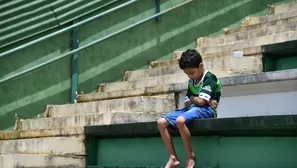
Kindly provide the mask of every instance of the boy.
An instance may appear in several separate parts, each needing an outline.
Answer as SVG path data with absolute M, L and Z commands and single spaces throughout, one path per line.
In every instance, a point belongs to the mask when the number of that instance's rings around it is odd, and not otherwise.
M 177 110 L 167 114 L 163 117 L 158 120 L 158 127 L 162 138 L 164 142 L 169 155 L 169 159 L 165 167 L 166 168 L 173 168 L 179 166 L 180 163 L 176 154 L 172 140 L 172 139 L 168 131 L 168 126 L 172 126 L 177 129 L 178 129 L 180 133 L 187 152 L 187 157 L 186 168 L 193 168 L 195 165 L 195 155 L 192 148 L 191 140 L 191 136 L 187 126 L 192 120 L 199 118 L 201 119 L 206 118 L 216 118 L 216 109 L 220 99 L 221 93 L 221 85 L 219 81 L 215 75 L 208 71 L 204 69 L 201 55 L 195 50 L 190 50 L 190 49 L 184 52 L 179 60 L 179 66 L 189 77 L 187 93 L 185 99 L 185 108 Z

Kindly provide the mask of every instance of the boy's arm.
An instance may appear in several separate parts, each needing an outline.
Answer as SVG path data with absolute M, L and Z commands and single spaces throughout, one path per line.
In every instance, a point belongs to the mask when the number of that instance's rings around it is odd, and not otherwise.
M 206 81 L 205 81 L 204 85 L 203 85 L 198 97 L 193 97 L 195 96 L 190 97 L 190 99 L 193 104 L 198 104 L 196 105 L 202 106 L 206 104 L 206 103 L 210 103 L 212 92 L 216 90 L 217 85 L 215 81 L 211 79 L 210 79 Z

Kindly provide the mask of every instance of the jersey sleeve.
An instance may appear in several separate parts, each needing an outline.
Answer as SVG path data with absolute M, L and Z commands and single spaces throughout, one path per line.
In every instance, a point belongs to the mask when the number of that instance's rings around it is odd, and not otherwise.
M 207 101 L 209 101 L 213 92 L 217 89 L 217 85 L 216 81 L 210 78 L 208 79 L 204 82 L 202 87 L 199 93 L 199 98 L 203 99 Z

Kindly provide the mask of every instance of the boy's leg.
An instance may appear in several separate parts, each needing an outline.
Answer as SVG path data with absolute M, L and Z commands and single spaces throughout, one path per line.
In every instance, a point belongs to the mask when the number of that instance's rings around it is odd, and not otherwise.
M 166 168 L 177 167 L 180 163 L 176 154 L 172 139 L 171 135 L 170 135 L 168 130 L 168 126 L 171 125 L 176 128 L 176 124 L 175 124 L 177 117 L 181 115 L 183 111 L 178 111 L 178 110 L 170 113 L 169 113 L 163 117 L 158 120 L 158 125 L 159 131 L 161 135 L 163 142 L 164 142 L 169 155 L 169 159 L 165 167 Z
M 211 118 L 213 117 L 213 113 L 209 106 L 204 106 L 200 107 L 196 106 L 191 106 L 191 108 L 181 116 L 179 116 L 176 120 L 176 124 L 178 128 L 185 146 L 187 153 L 187 159 L 186 166 L 187 168 L 191 168 L 195 166 L 196 159 L 195 156 L 192 146 L 191 139 L 191 135 L 189 130 L 187 126 L 185 126 L 195 119 L 200 118 Z

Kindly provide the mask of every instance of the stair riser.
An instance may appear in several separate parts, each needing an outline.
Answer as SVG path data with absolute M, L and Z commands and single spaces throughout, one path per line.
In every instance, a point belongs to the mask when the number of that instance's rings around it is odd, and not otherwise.
M 36 139 L 26 139 L 16 140 L 0 141 L 0 154 L 43 154 L 62 155 L 85 155 L 85 149 L 84 140 L 81 138 L 38 138 Z
M 0 167 L 3 168 L 13 168 L 17 167 L 28 168 L 40 168 L 49 167 L 53 168 L 70 167 L 84 167 L 85 165 L 85 157 L 83 156 L 72 157 L 60 156 L 54 156 L 42 154 L 9 154 L 5 155 L 1 155 L 0 158 Z
M 257 37 L 265 36 L 270 35 L 277 34 L 290 31 L 297 31 L 297 27 L 296 23 L 291 23 L 289 24 L 281 25 L 265 27 L 256 29 L 254 30 L 248 30 L 244 32 L 240 32 L 233 34 L 225 35 L 213 38 L 199 38 L 197 41 L 197 48 L 202 48 L 215 46 L 226 45 L 226 44 L 236 42 L 234 41 L 246 40 Z
M 73 116 L 48 118 L 38 119 L 34 119 L 22 120 L 20 124 L 20 130 L 28 130 L 51 129 L 57 128 L 76 127 L 84 126 L 97 125 L 103 125 L 116 124 L 127 123 L 140 122 L 157 121 L 158 118 L 170 111 L 165 111 L 167 112 L 159 113 L 106 113 L 102 114 L 86 115 L 81 115 Z M 169 110 L 173 112 L 174 109 Z
M 297 31 L 292 31 L 294 32 L 288 32 L 280 34 L 271 35 L 267 36 L 258 37 L 251 39 L 239 41 L 237 41 L 233 43 L 220 46 L 218 46 L 203 48 L 198 49 L 201 53 L 206 54 L 219 53 L 228 51 L 232 51 L 241 50 L 244 48 L 254 47 L 259 46 L 271 44 L 284 42 L 289 41 L 297 40 Z
M 248 26 L 246 26 L 235 28 L 228 28 L 224 30 L 224 34 L 231 34 L 239 32 L 241 32 L 254 29 L 267 27 L 276 25 L 280 25 L 284 24 L 293 23 L 297 21 L 297 16 L 289 18 L 288 18 L 274 21 L 261 23 L 262 24 L 256 24 Z
M 45 112 L 45 117 L 56 117 L 76 115 L 80 115 L 95 114 L 101 113 L 124 112 L 129 112 L 127 113 L 136 112 L 149 112 L 153 111 L 159 113 L 157 112 L 162 112 L 167 111 L 175 107 L 174 100 L 174 95 L 169 95 L 165 98 L 149 97 L 133 97 L 121 99 L 106 100 L 97 102 L 79 103 L 75 104 L 57 105 L 52 105 L 48 106 Z

